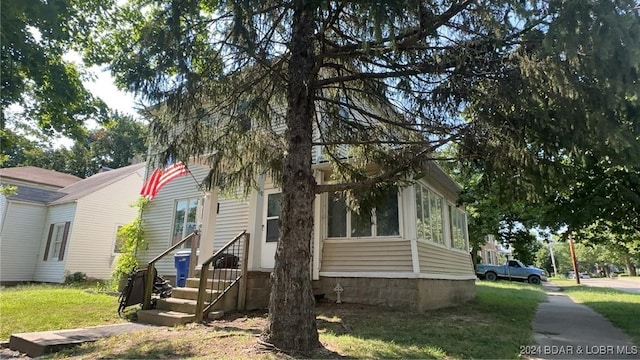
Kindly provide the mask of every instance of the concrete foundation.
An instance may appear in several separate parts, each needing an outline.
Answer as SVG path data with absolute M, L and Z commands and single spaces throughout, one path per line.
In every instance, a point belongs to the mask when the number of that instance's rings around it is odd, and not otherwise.
M 460 304 L 468 301 L 475 297 L 475 280 L 412 279 L 384 278 L 372 278 L 320 277 L 320 287 L 326 298 L 333 301 L 337 301 L 336 292 L 333 290 L 339 282 L 343 290 L 341 294 L 342 302 L 374 305 L 395 308 L 407 309 L 418 312 Z
M 247 290 L 245 308 L 247 310 L 265 309 L 268 308 L 271 288 L 270 272 L 247 271 Z
M 339 282 L 343 290 L 341 297 L 342 302 L 374 305 L 418 311 L 422 311 L 456 305 L 469 301 L 475 297 L 475 280 L 410 279 L 386 278 L 348 278 L 320 277 L 319 281 L 314 282 L 314 292 L 324 294 L 324 298 L 333 301 L 337 300 L 334 288 Z M 248 272 L 246 310 L 263 309 L 268 308 L 271 285 L 270 273 L 262 272 Z

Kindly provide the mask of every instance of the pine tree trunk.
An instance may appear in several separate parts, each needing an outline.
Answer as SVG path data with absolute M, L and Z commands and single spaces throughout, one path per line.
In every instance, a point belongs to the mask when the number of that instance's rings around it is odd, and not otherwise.
M 311 168 L 312 128 L 314 113 L 313 97 L 314 69 L 313 38 L 314 29 L 313 8 L 304 0 L 300 0 L 295 3 L 292 28 L 291 53 L 288 74 L 289 80 L 286 141 L 289 147 L 284 161 L 282 188 L 282 208 L 279 239 L 276 254 L 275 268 L 272 277 L 272 289 L 270 298 L 268 327 L 263 335 L 263 340 L 281 349 L 287 350 L 308 351 L 317 348 L 319 344 L 315 315 L 315 301 L 313 296 L 310 272 L 311 248 L 310 244 L 313 230 L 313 205 L 315 194 L 315 182 Z

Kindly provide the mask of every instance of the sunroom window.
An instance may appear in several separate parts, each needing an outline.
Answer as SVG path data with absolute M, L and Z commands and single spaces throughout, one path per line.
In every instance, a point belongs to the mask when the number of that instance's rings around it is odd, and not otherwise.
M 328 232 L 327 236 L 330 238 L 353 238 L 366 237 L 389 236 L 395 236 L 399 235 L 399 221 L 398 200 L 397 191 L 389 192 L 382 203 L 370 213 L 364 213 L 358 214 L 349 210 L 345 203 L 345 199 L 338 195 L 330 196 L 328 207 Z
M 423 185 L 418 184 L 415 186 L 416 190 L 416 217 L 417 235 L 418 239 L 432 241 L 436 243 L 444 244 L 442 204 L 443 202 L 443 198 L 431 191 Z
M 467 250 L 467 234 L 466 217 L 465 213 L 461 210 L 453 206 L 450 206 L 451 229 L 452 237 L 452 244 L 454 248 L 463 250 Z

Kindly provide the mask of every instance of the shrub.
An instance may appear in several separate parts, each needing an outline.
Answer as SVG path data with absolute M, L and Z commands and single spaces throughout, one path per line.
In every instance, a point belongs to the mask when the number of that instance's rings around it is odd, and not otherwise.
M 76 272 L 72 274 L 67 274 L 65 277 L 64 284 L 72 284 L 84 282 L 88 279 L 86 273 L 82 272 Z
M 115 268 L 112 276 L 115 282 L 127 277 L 134 269 L 139 267 L 139 262 L 136 256 L 138 249 L 147 249 L 147 244 L 144 238 L 144 230 L 142 224 L 142 213 L 149 200 L 145 198 L 139 198 L 133 206 L 138 207 L 138 217 L 130 223 L 123 226 L 118 230 L 117 235 L 120 240 L 121 238 L 120 254 L 117 259 Z

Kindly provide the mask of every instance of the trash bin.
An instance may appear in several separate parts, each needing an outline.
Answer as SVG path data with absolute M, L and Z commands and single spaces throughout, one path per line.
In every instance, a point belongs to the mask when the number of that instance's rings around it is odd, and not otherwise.
M 190 258 L 191 250 L 183 250 L 181 251 L 177 251 L 174 256 L 175 265 L 176 271 L 176 287 L 186 287 L 186 279 L 188 278 L 189 272 Z

